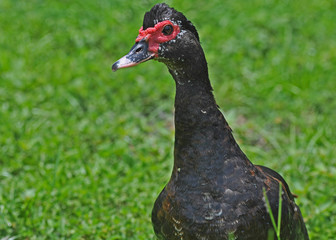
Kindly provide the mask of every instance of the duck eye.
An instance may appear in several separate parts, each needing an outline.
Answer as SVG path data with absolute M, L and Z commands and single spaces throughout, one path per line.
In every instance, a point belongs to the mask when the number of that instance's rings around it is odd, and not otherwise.
M 173 30 L 173 26 L 171 25 L 167 25 L 163 28 L 162 33 L 167 36 L 168 35 L 172 34 Z

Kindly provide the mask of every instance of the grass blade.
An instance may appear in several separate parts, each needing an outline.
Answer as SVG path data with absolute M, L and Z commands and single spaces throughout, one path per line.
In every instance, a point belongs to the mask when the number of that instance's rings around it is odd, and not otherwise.
M 278 211 L 278 215 L 277 224 L 275 221 L 271 207 L 265 190 L 263 187 L 263 194 L 265 199 L 266 207 L 271 219 L 272 224 L 278 240 L 282 240 L 280 238 L 281 220 L 282 204 L 282 196 L 281 198 L 282 192 L 282 185 L 280 182 L 279 187 L 279 202 Z

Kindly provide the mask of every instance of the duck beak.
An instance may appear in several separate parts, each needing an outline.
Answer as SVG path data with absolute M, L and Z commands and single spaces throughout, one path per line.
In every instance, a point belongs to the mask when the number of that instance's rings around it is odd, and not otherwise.
M 138 42 L 133 46 L 128 54 L 121 58 L 112 65 L 112 71 L 117 71 L 118 69 L 130 67 L 134 66 L 154 58 L 155 57 L 155 53 L 149 52 L 148 49 L 148 45 L 147 41 L 144 39 Z

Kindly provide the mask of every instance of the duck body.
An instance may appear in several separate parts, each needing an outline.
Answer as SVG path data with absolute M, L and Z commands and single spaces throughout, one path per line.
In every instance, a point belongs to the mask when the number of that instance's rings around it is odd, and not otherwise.
M 263 191 L 265 191 L 275 219 L 278 219 L 279 195 L 280 183 L 282 193 L 281 228 L 280 235 L 282 240 L 303 239 L 309 239 L 301 213 L 287 184 L 279 174 L 266 167 L 253 165 L 239 147 L 234 138 L 231 130 L 223 115 L 219 110 L 212 93 L 212 88 L 209 80 L 206 60 L 200 44 L 198 34 L 194 26 L 187 20 L 183 14 L 165 4 L 157 4 L 146 14 L 135 45 L 128 54 L 113 65 L 113 70 L 134 65 L 153 58 L 166 64 L 176 83 L 175 112 L 175 132 L 174 163 L 171 178 L 155 202 L 152 214 L 152 221 L 155 234 L 159 240 L 183 240 L 268 239 L 270 233 L 276 239 L 269 213 L 267 209 Z
M 263 193 L 264 188 L 266 192 L 275 218 L 277 220 L 279 192 L 279 182 L 283 185 L 282 203 L 282 226 L 281 233 L 282 239 L 308 239 L 302 217 L 299 209 L 296 205 L 286 183 L 263 171 L 264 167 L 254 166 L 240 149 L 233 137 L 229 126 L 215 104 L 208 104 L 204 106 L 200 103 L 194 105 L 190 102 L 185 107 L 195 114 L 185 114 L 188 110 L 181 108 L 181 119 L 177 107 L 175 116 L 176 130 L 174 160 L 174 165 L 171 178 L 166 186 L 160 194 L 154 205 L 152 213 L 152 220 L 155 232 L 159 239 L 171 240 L 184 239 L 201 239 L 206 240 L 229 239 L 230 234 L 236 239 L 268 239 L 269 231 L 274 230 L 267 210 Z M 185 116 L 194 116 L 193 120 Z M 207 96 L 211 99 L 211 93 Z
M 170 180 L 155 202 L 152 214 L 152 220 L 155 232 L 159 239 L 170 240 L 191 240 L 198 239 L 207 240 L 228 239 L 230 235 L 237 239 L 268 239 L 268 235 L 273 229 L 269 214 L 267 211 L 263 193 L 264 188 L 266 192 L 275 218 L 277 220 L 279 192 L 279 183 L 283 184 L 282 205 L 282 226 L 281 239 L 307 239 L 303 220 L 299 209 L 295 203 L 287 184 L 279 174 L 265 167 L 253 165 L 242 151 L 233 137 L 231 129 L 217 105 L 213 96 L 209 82 L 206 62 L 202 48 L 197 50 L 198 56 L 184 61 L 182 71 L 170 71 L 176 83 L 175 110 L 175 131 L 174 166 Z

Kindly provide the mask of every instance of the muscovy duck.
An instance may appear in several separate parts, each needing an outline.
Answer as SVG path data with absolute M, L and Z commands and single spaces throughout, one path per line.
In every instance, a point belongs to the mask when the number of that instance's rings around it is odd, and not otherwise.
M 309 239 L 305 225 L 299 207 L 295 204 L 293 195 L 284 179 L 276 172 L 266 167 L 253 165 L 239 147 L 234 138 L 230 127 L 222 114 L 219 110 L 212 93 L 212 87 L 209 81 L 207 63 L 200 43 L 199 36 L 193 24 L 181 13 L 165 4 L 157 4 L 150 11 L 146 13 L 135 44 L 131 49 L 129 53 L 113 64 L 112 71 L 133 66 L 151 59 L 165 63 L 176 84 L 175 111 L 175 136 L 174 163 L 171 178 L 156 200 L 152 213 L 152 222 L 156 236 L 162 240 L 181 240 L 268 239 L 269 231 L 273 231 L 271 220 L 266 207 L 263 189 L 266 193 L 275 219 L 277 219 L 279 202 L 279 184 L 282 184 L 282 212 L 280 236 L 282 240 Z

